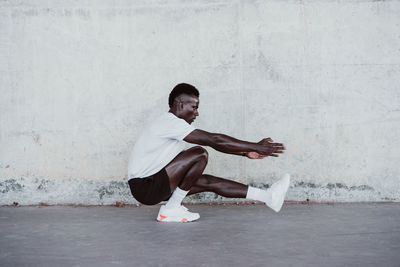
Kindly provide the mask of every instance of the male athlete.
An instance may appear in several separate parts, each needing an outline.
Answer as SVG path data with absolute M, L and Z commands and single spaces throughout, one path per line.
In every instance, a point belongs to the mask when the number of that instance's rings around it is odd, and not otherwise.
M 181 83 L 174 87 L 169 96 L 169 112 L 163 114 L 147 126 L 136 142 L 130 157 L 128 171 L 130 189 L 136 200 L 146 205 L 154 205 L 164 201 L 168 202 L 160 208 L 157 218 L 158 221 L 167 222 L 187 222 L 194 221 L 200 218 L 199 214 L 188 211 L 181 203 L 185 196 L 203 192 L 213 192 L 224 197 L 235 198 L 244 198 L 261 201 L 278 213 L 281 208 L 291 179 L 287 173 L 283 178 L 266 190 L 259 189 L 236 182 L 203 173 L 208 161 L 208 153 L 202 146 L 208 146 L 223 153 L 239 155 L 252 159 L 262 159 L 268 156 L 278 157 L 285 149 L 282 143 L 273 143 L 272 138 L 266 138 L 257 143 L 239 140 L 223 134 L 211 133 L 195 128 L 191 125 L 199 114 L 199 92 L 195 87 L 189 84 Z M 185 150 L 183 141 L 199 145 Z

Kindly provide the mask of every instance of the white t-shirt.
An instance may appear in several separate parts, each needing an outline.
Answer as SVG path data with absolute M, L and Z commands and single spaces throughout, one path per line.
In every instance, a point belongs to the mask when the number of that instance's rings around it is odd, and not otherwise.
M 151 123 L 144 130 L 136 142 L 130 156 L 128 170 L 128 175 L 129 179 L 134 178 L 142 178 L 147 177 L 156 173 L 166 166 L 170 161 L 182 151 L 183 151 L 185 147 L 183 139 L 195 129 L 183 119 L 178 118 L 174 114 L 167 112 Z

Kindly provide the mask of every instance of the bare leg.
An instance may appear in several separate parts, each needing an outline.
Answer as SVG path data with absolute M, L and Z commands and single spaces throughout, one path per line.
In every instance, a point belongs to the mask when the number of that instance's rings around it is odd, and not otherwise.
M 195 184 L 196 180 L 200 178 L 207 164 L 208 158 L 208 154 L 206 150 L 200 146 L 196 146 L 182 152 L 175 157 L 165 168 L 170 180 L 170 188 L 172 192 L 178 185 L 182 190 L 189 191 L 194 184 Z
M 222 178 L 217 177 L 203 173 L 208 161 L 208 154 L 206 150 L 200 146 L 196 146 L 180 153 L 165 167 L 170 180 L 170 187 L 172 192 L 178 186 L 183 190 L 189 191 L 189 195 L 202 192 L 213 192 L 224 197 L 237 198 L 245 198 L 248 190 L 248 186 L 237 182 Z
M 213 192 L 224 197 L 233 198 L 246 198 L 247 193 L 248 189 L 248 186 L 237 182 L 221 178 L 206 174 L 197 179 L 195 183 L 190 190 L 189 195 L 198 193 L 203 192 Z

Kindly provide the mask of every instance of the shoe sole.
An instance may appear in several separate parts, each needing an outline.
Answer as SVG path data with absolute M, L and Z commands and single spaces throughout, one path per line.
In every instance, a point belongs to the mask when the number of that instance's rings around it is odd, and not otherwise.
M 195 221 L 199 219 L 200 217 L 196 219 L 190 220 L 186 218 L 182 218 L 181 220 L 171 220 L 167 217 L 160 214 L 157 218 L 156 220 L 159 222 L 173 222 L 186 223 Z

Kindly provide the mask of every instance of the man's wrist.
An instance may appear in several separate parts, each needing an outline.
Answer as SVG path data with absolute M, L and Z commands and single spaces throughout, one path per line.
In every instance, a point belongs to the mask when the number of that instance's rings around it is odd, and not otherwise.
M 242 156 L 246 157 L 247 156 L 247 152 L 242 152 Z

